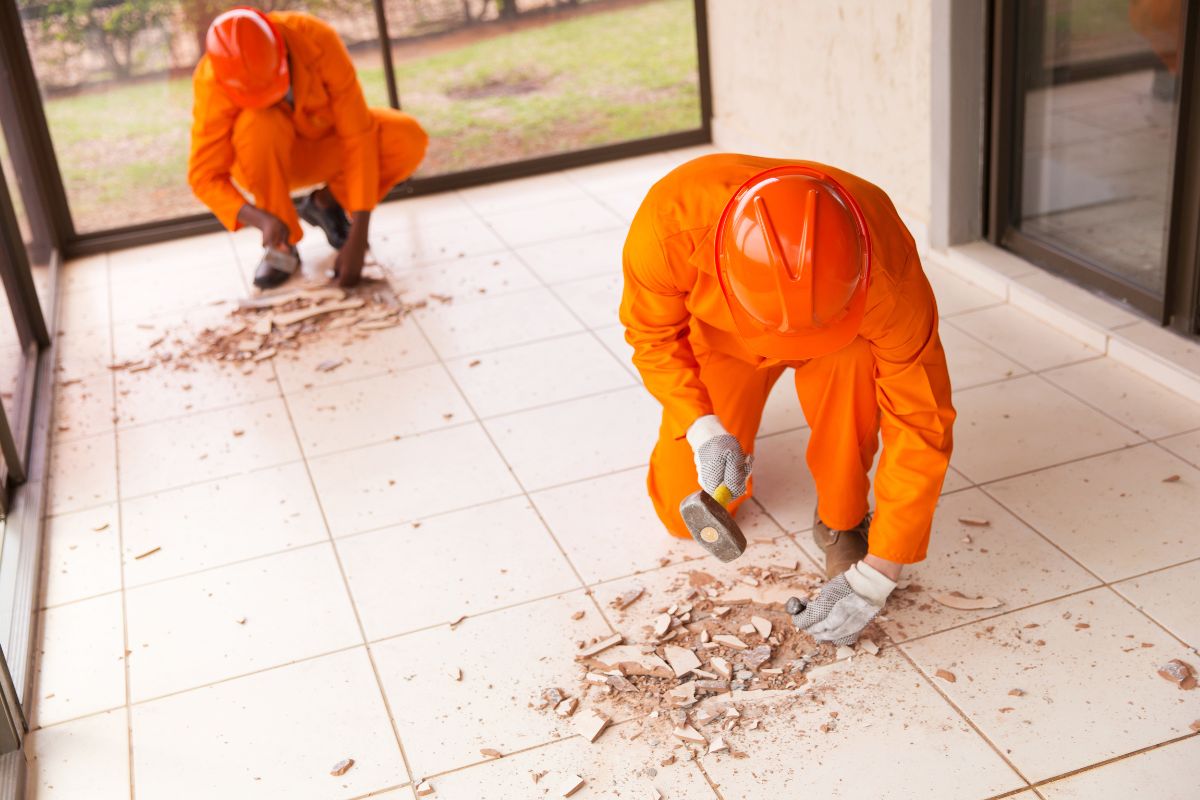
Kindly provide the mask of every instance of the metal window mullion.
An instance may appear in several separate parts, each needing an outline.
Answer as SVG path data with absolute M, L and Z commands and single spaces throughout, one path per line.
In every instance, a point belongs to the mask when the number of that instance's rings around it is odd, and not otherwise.
M 29 263 L 4 172 L 0 166 L 0 275 L 22 346 L 26 349 L 31 343 L 43 348 L 49 344 L 49 334 L 41 310 Z
M 382 59 L 390 106 L 398 111 L 401 107 L 395 77 L 391 49 L 391 42 L 386 12 L 382 0 L 372 0 L 376 20 Z

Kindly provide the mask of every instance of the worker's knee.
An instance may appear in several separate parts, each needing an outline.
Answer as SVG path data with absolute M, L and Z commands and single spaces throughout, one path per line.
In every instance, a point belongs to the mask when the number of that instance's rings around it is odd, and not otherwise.
M 841 349 L 824 357 L 830 360 L 832 367 L 838 371 L 863 372 L 874 372 L 874 357 L 869 342 L 860 336 Z
M 391 109 L 374 109 L 379 127 L 381 166 L 381 176 L 387 184 L 397 183 L 409 177 L 417 168 L 424 159 L 428 143 L 428 135 L 415 118 L 405 113 Z
M 295 135 L 294 124 L 286 112 L 276 106 L 263 109 L 243 109 L 235 120 L 232 138 L 236 161 L 246 175 L 253 175 L 266 164 L 278 162 L 281 157 L 286 159 L 290 154 Z

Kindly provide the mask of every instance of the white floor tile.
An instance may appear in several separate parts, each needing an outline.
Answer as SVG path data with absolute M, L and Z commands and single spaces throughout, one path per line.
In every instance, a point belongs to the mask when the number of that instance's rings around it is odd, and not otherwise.
M 497 296 L 470 303 L 442 305 L 437 304 L 417 312 L 416 318 L 436 350 L 444 358 L 453 358 L 484 351 L 489 351 L 582 330 L 582 326 L 562 303 L 546 288 Z
M 1162 800 L 1190 800 L 1195 797 L 1196 787 L 1200 785 L 1200 738 L 1194 737 L 1158 748 L 1039 787 L 1039 792 L 1048 800 L 1101 800 L 1105 798 L 1127 798 L 1147 796 Z
M 440 302 L 434 295 L 452 298 L 452 302 L 459 303 L 516 291 L 532 289 L 540 285 L 537 277 L 512 254 L 505 252 L 488 254 L 393 271 L 390 280 L 394 289 L 407 303 L 425 300 L 434 305 Z
M 127 594 L 131 700 L 136 702 L 362 643 L 361 638 L 334 553 L 328 544 L 320 544 L 129 590 Z
M 749 732 L 742 748 L 751 757 L 737 760 L 728 754 L 705 755 L 700 762 L 725 796 L 748 800 L 774 800 L 781 797 L 908 798 L 984 798 L 1023 786 L 1023 781 L 894 650 L 887 649 L 876 658 L 855 658 L 842 672 L 828 679 L 835 688 L 821 695 L 822 700 L 797 707 L 785 721 L 768 722 L 762 731 Z M 836 727 L 826 734 L 818 728 L 829 722 L 836 712 Z
M 179 418 L 126 429 L 118 435 L 122 497 L 135 497 L 175 487 L 242 473 L 299 459 L 300 455 L 286 407 L 280 399 L 269 399 L 221 410 L 199 413 Z
M 1195 466 L 1200 467 L 1200 429 L 1190 433 L 1164 439 L 1160 443 L 1164 448 L 1177 455 Z
M 572 237 L 607 229 L 622 227 L 622 219 L 592 198 L 583 196 L 539 206 L 536 213 L 531 213 L 529 209 L 506 210 L 486 215 L 487 224 L 512 248 L 559 238 Z
M 901 641 L 1012 610 L 1099 585 L 1099 581 L 976 488 L 943 497 L 937 507 L 927 560 L 905 568 L 904 579 L 910 586 L 894 593 L 889 601 L 882 626 L 894 640 Z M 994 597 L 1004 604 L 995 610 L 957 611 L 934 601 L 934 593 L 959 592 L 970 597 Z M 821 554 L 808 534 L 800 534 L 796 540 L 817 561 Z M 986 520 L 986 528 L 959 522 L 960 518 Z
M 1159 438 L 1193 429 L 1200 425 L 1200 406 L 1141 376 L 1111 359 L 1103 358 L 1046 372 L 1045 378 L 1095 407 L 1100 409 L 1134 430 L 1149 438 Z
M 1005 299 L 982 288 L 969 283 L 942 268 L 932 264 L 926 263 L 923 270 L 933 289 L 937 303 L 939 314 L 944 317 L 1003 303 Z
M 411 228 L 395 228 L 371 234 L 371 250 L 378 262 L 390 270 L 405 269 L 415 266 L 502 251 L 505 245 L 489 227 L 475 217 L 443 221 Z
M 55 349 L 56 353 L 55 376 L 59 386 L 64 383 L 92 376 L 111 376 L 109 365 L 113 363 L 111 330 L 108 326 L 87 328 L 80 326 L 72 326 L 71 321 L 64 318 L 60 323 Z
M 609 800 L 627 800 L 631 798 L 685 798 L 689 800 L 715 800 L 716 796 L 695 763 L 681 759 L 666 767 L 659 765 L 670 748 L 652 744 L 643 737 L 634 738 L 640 726 L 631 723 L 609 727 L 594 744 L 576 736 L 530 751 L 516 754 L 432 779 L 436 797 L 446 800 L 475 800 L 486 797 L 509 797 L 542 796 L 540 791 L 549 790 L 549 797 L 557 796 L 557 788 L 573 776 L 583 778 L 585 783 L 576 796 Z M 534 787 L 530 781 L 530 774 L 548 771 Z
M 501 350 L 474 357 L 470 356 L 447 361 L 447 367 L 480 417 L 494 416 L 632 385 L 633 381 L 629 374 L 590 333 L 580 333 Z
M 804 427 L 807 423 L 800 406 L 795 386 L 795 372 L 789 368 L 780 377 L 774 386 L 765 405 L 758 432 L 759 437 Z
M 27 741 L 27 797 L 39 800 L 74 800 L 85 797 L 89 800 L 128 800 L 130 793 L 127 716 L 124 708 L 30 732 Z
M 625 340 L 625 328 L 620 325 L 597 328 L 593 332 L 634 378 L 637 382 L 642 383 L 642 379 L 636 368 L 632 363 L 633 349 Z
M 40 611 L 41 643 L 36 660 L 37 675 L 33 725 L 44 726 L 125 705 L 125 668 L 121 597 L 114 593 Z
M 1200 529 L 1190 521 L 1200 490 L 1200 471 L 1151 445 L 1143 445 L 989 485 L 988 492 L 1028 523 L 1107 582 L 1200 557 Z M 1181 476 L 1176 482 L 1163 482 L 1174 474 Z
M 484 424 L 524 487 L 532 490 L 618 471 L 647 462 L 656 437 L 661 414 L 658 404 L 639 386 L 486 420 Z
M 435 362 L 437 357 L 418 326 L 410 317 L 398 326 L 368 333 L 347 331 L 340 335 L 329 335 L 319 341 L 306 344 L 300 352 L 279 354 L 272 361 L 283 391 L 290 394 L 303 389 L 399 371 Z M 333 369 L 318 369 L 322 364 L 338 363 Z
M 954 428 L 955 446 L 953 461 L 955 468 L 975 482 L 985 482 L 1139 443 L 1140 437 L 1036 376 L 1027 376 L 956 392 L 954 400 L 958 415 Z
M 943 324 L 955 327 L 975 337 L 1030 370 L 1040 370 L 1097 357 L 1100 353 L 1038 320 L 1025 312 L 1010 305 L 1001 305 L 959 315 Z
M 705 556 L 705 552 L 693 540 L 673 537 L 657 517 L 647 492 L 645 466 L 535 493 L 533 499 L 556 538 L 587 583 L 591 584 L 657 568 L 666 560 L 673 562 Z M 778 536 L 783 532 L 751 501 L 739 509 L 737 520 L 747 538 L 764 538 Z
M 560 173 L 548 173 L 540 175 L 465 189 L 458 193 L 459 197 L 476 212 L 485 216 L 580 199 L 586 199 L 587 195 L 579 186 Z
M 609 230 L 525 246 L 516 249 L 517 256 L 533 270 L 539 278 L 549 285 L 601 275 L 622 275 L 622 253 L 626 231 L 622 227 Z
M 946 356 L 952 386 L 959 390 L 986 383 L 991 383 L 1027 373 L 1025 368 L 978 340 L 949 325 L 943 325 L 940 330 L 940 336 Z
M 769 515 L 788 532 L 808 530 L 812 528 L 812 516 L 816 501 L 816 490 L 805 460 L 809 434 L 808 429 L 800 429 L 760 439 L 755 443 L 753 486 L 754 496 Z
M 79 440 L 57 443 L 51 447 L 50 472 L 47 505 L 47 514 L 62 514 L 113 502 L 116 498 L 116 446 L 112 432 Z
M 185 368 L 160 367 L 140 372 L 116 371 L 118 425 L 122 427 L 159 421 L 188 414 L 247 403 L 280 396 L 279 385 L 270 367 L 261 367 L 248 374 L 230 364 L 194 361 Z
M 554 290 L 560 299 L 590 328 L 600 328 L 619 323 L 618 312 L 624 282 L 619 274 L 614 274 L 581 279 L 555 285 Z
M 458 425 L 473 418 L 469 408 L 442 364 L 432 364 L 403 371 L 315 388 L 291 394 L 288 399 L 288 406 L 304 452 L 309 457 L 387 441 L 449 426 Z
M 1098 589 L 902 645 L 929 676 L 941 668 L 956 676 L 954 683 L 934 676 L 937 685 L 1031 781 L 1039 781 L 1181 735 L 1200 712 L 1200 701 L 1156 675 L 1158 666 L 1174 657 L 1187 658 L 1185 649 L 1109 590 Z M 1009 693 L 1015 689 L 1025 693 L 1018 697 Z
M 379 204 L 371 216 L 371 230 L 373 235 L 395 231 L 408 231 L 429 225 L 460 220 L 475 217 L 475 211 L 462 198 L 459 192 L 446 192 L 433 195 L 408 197 Z
M 66 331 L 107 327 L 110 323 L 110 292 L 106 283 L 72 291 L 64 291 L 60 299 L 60 308 L 59 312 L 62 328 Z
M 448 623 L 465 614 L 470 615 L 577 588 L 579 582 L 540 519 L 524 498 L 513 498 L 427 519 L 418 527 L 408 524 L 343 539 L 337 545 L 368 639 L 373 640 L 440 623 Z
M 246 293 L 237 273 L 233 251 L 227 248 L 221 257 L 227 263 L 219 269 L 207 269 L 195 272 L 182 269 L 174 269 L 169 280 L 130 280 L 112 283 L 112 318 L 114 323 L 123 323 L 169 315 L 223 301 L 234 300 Z
M 1200 581 L 1200 560 L 1187 563 L 1115 584 L 1114 588 L 1139 608 L 1193 648 L 1200 650 L 1200 594 L 1195 590 Z
M 310 467 L 330 528 L 335 536 L 379 528 L 518 494 L 520 490 L 509 471 L 480 427 L 472 424 L 311 459 Z
M 42 607 L 53 606 L 121 589 L 118 508 L 111 504 L 82 511 L 47 518 L 44 523 L 43 542 L 43 557 L 44 581 L 42 585 Z
M 106 287 L 108 283 L 108 254 L 100 254 L 79 258 L 73 258 L 63 264 L 59 276 L 61 290 L 65 293 L 87 288 Z
M 60 382 L 55 389 L 52 436 L 56 442 L 70 441 L 113 431 L 114 424 L 114 396 L 112 375 L 105 373 L 92 375 L 75 382 Z
M 303 463 L 293 463 L 123 501 L 125 577 L 129 587 L 325 540 L 327 536 L 320 509 Z M 159 547 L 152 555 L 136 558 Z
M 480 748 L 493 748 L 504 754 L 573 734 L 571 722 L 535 710 L 532 703 L 546 687 L 567 685 L 578 670 L 573 660 L 574 640 L 608 635 L 610 631 L 584 593 L 576 592 L 466 620 L 454 629 L 443 626 L 374 644 L 372 649 L 414 775 L 427 775 L 487 760 Z M 577 610 L 587 611 L 580 621 L 570 619 Z M 453 673 L 461 668 L 462 680 L 456 680 Z
M 171 797 L 175 800 L 209 800 L 213 798 L 289 798 L 293 800 L 349 800 L 383 788 L 407 783 L 408 779 L 366 652 L 358 649 L 304 662 L 135 706 L 132 719 L 135 786 L 137 798 Z M 340 777 L 329 775 L 333 767 L 346 758 L 354 758 L 354 766 Z

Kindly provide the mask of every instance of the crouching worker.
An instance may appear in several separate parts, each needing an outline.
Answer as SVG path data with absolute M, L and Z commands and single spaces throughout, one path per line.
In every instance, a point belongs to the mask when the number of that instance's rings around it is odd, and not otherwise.
M 903 565 L 924 560 L 934 511 L 949 462 L 954 411 L 934 298 L 911 237 L 884 191 L 858 177 L 819 163 L 712 154 L 681 165 L 652 187 L 634 218 L 624 247 L 624 291 L 619 313 L 645 385 L 664 407 L 659 437 L 650 457 L 648 491 L 662 523 L 673 536 L 690 536 L 680 514 L 680 502 L 699 487 L 734 511 L 752 493 L 751 458 L 764 405 L 773 385 L 787 367 L 793 367 L 799 404 L 810 426 L 807 460 L 817 492 L 812 535 L 825 556 L 828 582 L 807 607 L 792 603 L 793 621 L 821 641 L 852 644 L 895 588 Z M 869 476 L 882 430 L 883 450 L 875 481 L 875 515 L 868 513 Z M 774 480 L 801 480 L 800 476 L 774 476 Z M 702 531 L 696 541 L 709 548 Z
M 413 117 L 392 109 L 368 108 L 347 50 L 333 28 L 315 17 L 301 12 L 264 12 L 239 6 L 216 17 L 207 34 L 206 51 L 194 73 L 194 114 L 188 180 L 194 193 L 230 231 L 249 225 L 261 230 L 264 253 L 253 282 L 262 289 L 277 286 L 294 274 L 301 265 L 295 244 L 302 238 L 301 218 L 323 230 L 331 246 L 339 250 L 334 269 L 340 285 L 349 286 L 358 282 L 367 248 L 370 212 L 392 187 L 412 174 L 424 156 L 428 137 Z M 296 208 L 290 191 L 317 186 Z M 254 198 L 249 203 L 238 187 Z

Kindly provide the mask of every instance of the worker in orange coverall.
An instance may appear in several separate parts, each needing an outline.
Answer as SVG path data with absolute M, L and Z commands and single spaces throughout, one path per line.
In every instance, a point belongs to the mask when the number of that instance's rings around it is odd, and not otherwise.
M 690 535 L 678 512 L 681 501 L 699 486 L 717 499 L 732 497 L 731 513 L 751 494 L 752 452 L 764 405 L 775 382 L 787 367 L 794 367 L 796 391 L 810 428 L 807 459 L 818 493 L 812 537 L 825 554 L 828 581 L 807 608 L 789 607 L 796 624 L 820 641 L 852 644 L 895 587 L 903 565 L 925 558 L 932 519 L 950 457 L 954 413 L 935 300 L 912 239 L 885 192 L 861 178 L 822 164 L 724 154 L 701 157 L 677 168 L 652 187 L 635 216 L 623 249 L 624 290 L 619 313 L 645 386 L 664 406 L 659 437 L 650 458 L 648 490 L 661 521 L 674 536 Z M 869 477 L 881 431 L 883 450 L 875 481 L 876 510 L 872 519 L 868 503 Z
M 300 217 L 321 228 L 338 254 L 334 270 L 341 285 L 353 285 L 359 279 L 367 247 L 370 212 L 392 187 L 415 172 L 424 155 L 428 137 L 413 117 L 392 109 L 368 108 L 347 50 L 333 28 L 313 16 L 298 12 L 264 12 L 239 6 L 216 17 L 206 36 L 206 52 L 194 72 L 194 115 L 188 181 L 194 192 L 230 231 L 248 224 L 261 229 L 264 253 L 253 280 L 261 289 L 279 285 L 299 269 L 300 260 L 295 246 L 302 236 Z M 296 208 L 290 191 L 318 185 Z M 254 198 L 248 203 L 238 187 Z

